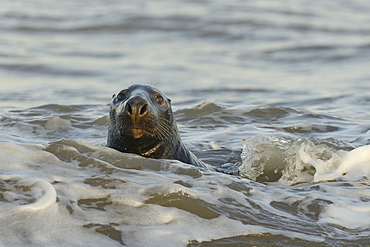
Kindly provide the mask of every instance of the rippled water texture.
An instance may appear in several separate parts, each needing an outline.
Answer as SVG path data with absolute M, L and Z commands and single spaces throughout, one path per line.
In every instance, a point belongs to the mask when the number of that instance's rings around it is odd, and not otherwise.
M 370 246 L 370 123 L 370 25 L 370 3 L 364 0 L 346 1 L 208 1 L 90 1 L 20 0 L 0 2 L 0 237 L 0 246 Z M 144 83 L 156 86 L 170 98 L 183 141 L 201 159 L 221 172 L 206 171 L 177 161 L 147 159 L 105 148 L 111 95 L 133 83 Z

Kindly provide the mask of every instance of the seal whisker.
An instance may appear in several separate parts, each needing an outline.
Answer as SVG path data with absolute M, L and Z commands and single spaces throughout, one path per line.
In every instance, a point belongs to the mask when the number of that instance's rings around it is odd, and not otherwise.
M 153 131 L 154 136 L 161 140 L 163 140 L 171 136 L 172 134 L 171 128 L 168 125 L 168 120 L 163 118 L 159 118 L 158 124 L 154 125 L 152 129 Z
M 154 133 L 156 138 L 158 138 L 160 140 L 164 140 L 165 138 L 163 134 L 157 126 L 155 132 L 156 133 Z
M 165 138 L 169 136 L 169 134 L 163 126 L 164 125 L 160 124 L 156 126 L 155 125 L 155 130 L 154 134 L 158 137 L 158 139 L 164 140 Z
M 162 128 L 166 129 L 169 133 L 172 133 L 172 128 L 169 126 L 171 125 L 169 120 L 168 120 L 164 118 L 159 118 L 160 122 L 160 126 L 161 124 Z
M 162 122 L 162 120 L 159 124 L 160 129 L 164 136 L 164 137 L 168 137 L 172 135 L 172 130 L 168 125 L 166 122 Z

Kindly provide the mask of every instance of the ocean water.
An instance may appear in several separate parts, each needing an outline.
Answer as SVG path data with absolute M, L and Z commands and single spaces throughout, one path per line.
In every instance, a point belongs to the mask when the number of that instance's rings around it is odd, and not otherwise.
M 298 0 L 276 1 L 179 1 L 104 1 L 6 0 L 0 2 L 0 228 L 0 246 L 370 246 L 370 14 L 370 3 L 364 0 L 342 1 L 312 1 Z M 202 170 L 179 161 L 146 159 L 135 155 L 121 153 L 106 147 L 109 104 L 111 95 L 133 83 L 152 84 L 172 99 L 173 108 L 183 141 L 201 160 L 225 173 Z

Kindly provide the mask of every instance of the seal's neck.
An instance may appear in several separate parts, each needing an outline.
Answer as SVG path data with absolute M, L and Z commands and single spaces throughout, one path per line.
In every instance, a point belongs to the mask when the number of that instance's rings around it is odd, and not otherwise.
M 121 135 L 114 127 L 111 129 L 109 129 L 108 134 L 107 146 L 115 149 L 122 152 L 128 153 L 132 153 L 140 155 L 144 157 L 150 158 L 161 159 L 176 159 L 173 154 L 179 149 L 181 142 L 180 137 L 177 130 L 173 130 L 172 134 L 169 138 L 161 140 L 145 136 L 136 139 L 132 136 L 128 135 Z

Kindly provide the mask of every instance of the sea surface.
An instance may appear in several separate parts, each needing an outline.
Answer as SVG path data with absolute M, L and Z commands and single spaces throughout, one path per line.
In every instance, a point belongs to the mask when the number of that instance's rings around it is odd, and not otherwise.
M 0 246 L 171 246 L 370 246 L 370 2 L 366 0 L 315 0 L 253 1 L 231 0 L 168 1 L 68 0 L 1 0 L 0 8 Z M 135 155 L 121 153 L 106 147 L 108 115 L 111 96 L 134 83 L 154 85 L 170 98 L 183 141 L 201 160 L 223 172 L 206 171 L 178 161 L 146 159 Z

